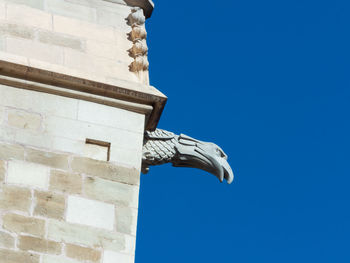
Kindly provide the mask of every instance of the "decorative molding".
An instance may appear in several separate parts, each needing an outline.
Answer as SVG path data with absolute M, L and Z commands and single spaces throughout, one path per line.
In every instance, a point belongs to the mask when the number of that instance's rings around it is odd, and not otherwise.
M 133 30 L 129 34 L 130 39 L 133 43 L 132 47 L 129 51 L 130 56 L 134 58 L 134 61 L 130 65 L 130 71 L 137 73 L 139 77 L 144 79 L 143 71 L 148 71 L 149 66 L 148 58 L 147 57 L 148 53 L 148 49 L 146 41 L 147 33 L 144 24 L 146 19 L 144 13 L 142 9 L 138 7 L 131 8 L 131 13 L 128 18 L 128 21 Z M 148 76 L 148 72 L 146 73 Z
M 91 80 L 84 78 L 46 70 L 26 65 L 15 63 L 0 59 L 0 84 L 54 94 L 67 97 L 77 98 L 117 107 L 141 113 L 146 114 L 146 120 L 145 129 L 150 130 L 155 130 L 167 100 L 167 97 L 152 87 L 125 81 L 119 84 L 112 84 Z M 142 86 L 148 89 L 150 92 L 139 91 Z M 155 91 L 160 94 L 154 94 Z

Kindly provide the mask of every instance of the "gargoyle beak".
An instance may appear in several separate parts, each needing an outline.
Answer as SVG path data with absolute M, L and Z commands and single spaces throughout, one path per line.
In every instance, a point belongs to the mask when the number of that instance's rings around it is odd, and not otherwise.
M 173 166 L 180 167 L 188 167 L 197 168 L 208 172 L 216 176 L 222 183 L 225 178 L 227 180 L 228 184 L 232 183 L 234 176 L 231 168 L 227 161 L 227 155 L 216 145 L 212 143 L 202 142 L 194 139 L 185 135 L 181 134 L 179 140 L 179 144 L 175 145 L 178 152 L 178 156 L 172 160 Z
M 223 176 L 227 181 L 228 184 L 231 184 L 234 178 L 234 175 L 232 170 L 226 159 L 222 158 L 220 158 L 219 162 L 221 165 L 223 172 Z M 220 179 L 221 182 L 224 180 Z
M 232 170 L 226 159 L 222 157 L 214 156 L 210 155 L 203 151 L 198 149 L 195 150 L 200 153 L 201 153 L 201 155 L 205 157 L 209 162 L 206 162 L 208 166 L 206 167 L 204 166 L 199 168 L 205 170 L 215 175 L 222 183 L 224 179 L 226 179 L 228 184 L 231 184 L 234 178 L 234 175 Z

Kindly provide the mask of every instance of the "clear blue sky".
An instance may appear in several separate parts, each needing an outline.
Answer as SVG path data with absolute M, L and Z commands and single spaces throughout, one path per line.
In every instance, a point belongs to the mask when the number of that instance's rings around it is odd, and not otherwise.
M 150 173 L 142 177 L 136 259 L 136 263 L 223 262 L 245 263 L 330 262 L 350 262 L 350 87 L 350 15 L 349 1 L 276 0 L 170 1 L 155 1 L 156 7 L 152 17 L 147 21 L 151 84 L 170 97 L 158 127 L 207 141 L 212 141 L 220 145 L 229 156 L 230 163 L 235 173 L 235 181 L 232 185 L 220 184 L 215 177 L 200 170 L 172 167 L 168 165 L 151 168 Z

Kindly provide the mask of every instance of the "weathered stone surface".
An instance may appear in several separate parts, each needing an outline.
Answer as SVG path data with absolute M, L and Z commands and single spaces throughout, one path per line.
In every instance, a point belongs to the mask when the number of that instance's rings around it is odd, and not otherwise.
M 93 39 L 98 39 L 103 42 L 107 42 L 112 43 L 116 40 L 114 31 L 112 27 L 102 26 L 93 23 L 89 23 L 81 20 L 74 19 L 67 17 L 57 15 L 53 15 L 53 20 L 54 32 L 56 32 L 71 35 L 82 38 Z
M 5 116 L 4 117 L 5 112 L 4 114 L 5 111 L 3 106 L 0 106 L 0 125 L 4 122 Z M 1 37 L 0 39 L 1 41 L 0 47 L 1 49 L 3 44 L 3 40 Z M 1 5 L 0 3 L 0 7 L 1 9 Z
M 96 21 L 96 9 L 86 6 L 80 4 L 76 4 L 72 1 L 50 0 L 51 1 L 46 1 L 46 10 L 53 13 L 54 14 L 58 14 L 63 16 L 70 17 L 82 20 L 85 20 L 93 22 Z
M 36 60 L 47 62 L 49 63 L 62 65 L 64 60 L 63 59 L 64 56 L 63 47 L 51 45 L 40 42 L 33 40 L 19 38 L 11 37 L 6 37 L 6 48 L 8 52 L 14 54 Z
M 66 220 L 69 222 L 79 224 L 86 225 L 98 228 L 103 228 L 109 230 L 113 230 L 114 226 L 115 214 L 114 205 L 105 203 L 98 201 L 92 200 L 75 196 L 69 196 L 67 203 L 67 211 Z
M 2 160 L 0 160 L 0 182 L 3 182 L 5 178 L 6 168 L 6 162 Z
M 36 28 L 41 28 L 49 30 L 53 29 L 52 28 L 52 18 L 51 14 L 48 13 L 43 11 L 36 8 L 27 7 L 23 5 L 9 4 L 7 6 L 7 19 L 13 22 L 30 26 Z
M 97 250 L 85 247 L 77 246 L 78 245 L 67 244 L 66 247 L 66 255 L 71 258 L 83 261 L 98 262 L 100 262 L 101 254 L 101 252 Z
M 29 236 L 20 236 L 19 239 L 18 248 L 22 250 L 29 251 L 34 251 L 42 253 L 51 254 L 60 254 L 61 252 L 61 244 L 60 244 L 56 242 L 43 239 Z
M 127 111 L 113 107 L 85 101 L 81 101 L 78 106 L 78 120 L 105 126 L 107 126 L 137 132 L 143 135 L 144 123 L 144 115 L 138 113 Z
M 9 125 L 17 128 L 26 129 L 30 130 L 37 131 L 40 129 L 41 125 L 41 119 L 42 119 L 40 115 L 35 113 L 29 113 L 24 111 L 14 110 L 9 110 L 8 113 L 8 123 Z
M 18 145 L 4 144 L 0 144 L 0 158 L 3 159 L 12 159 L 23 160 L 24 158 L 24 149 L 23 147 Z
M 34 215 L 38 215 L 43 216 L 48 218 L 63 219 L 64 219 L 65 205 L 65 199 L 63 195 L 61 195 L 50 192 L 35 191 L 36 205 L 34 211 Z
M 62 241 L 67 243 L 71 243 L 80 244 L 84 246 L 93 247 L 103 247 L 103 248 L 115 251 L 126 251 L 130 253 L 134 253 L 133 247 L 127 243 L 127 239 L 125 235 L 104 230 L 100 230 L 98 229 L 80 225 L 70 224 L 65 222 L 59 221 L 54 221 L 49 221 L 48 234 L 48 238 L 58 241 Z
M 0 247 L 10 248 L 14 248 L 15 242 L 15 238 L 9 234 L 5 232 L 1 231 L 0 232 Z
M 49 174 L 49 170 L 47 167 L 33 163 L 26 162 L 20 161 L 9 161 L 8 168 L 7 183 L 40 188 L 46 188 Z
M 4 249 L 0 249 L 0 258 L 2 263 L 38 263 L 40 262 L 40 258 L 39 255 L 35 255 L 30 253 L 20 251 L 16 251 Z
M 54 33 L 50 31 L 38 31 L 38 39 L 39 41 L 47 44 L 51 44 L 83 51 L 84 47 L 84 43 L 81 39 L 66 35 L 62 34 Z
M 28 161 L 37 163 L 52 167 L 54 168 L 65 169 L 67 170 L 69 168 L 68 163 L 68 155 L 52 153 L 52 152 L 41 151 L 39 150 L 29 148 L 27 149 L 26 150 L 26 160 Z
M 2 185 L 2 190 L 0 193 L 0 209 L 5 210 L 16 210 L 26 212 L 28 212 L 30 208 L 31 202 L 31 193 L 29 189 L 21 188 L 13 186 Z
M 45 232 L 45 221 L 40 219 L 32 218 L 16 214 L 11 214 L 11 213 L 3 216 L 3 226 L 6 230 L 17 233 L 25 233 L 40 237 L 44 236 Z
M 139 185 L 139 173 L 136 169 L 130 168 L 114 165 L 108 162 L 99 161 L 87 158 L 79 157 L 75 157 L 72 161 L 72 168 L 75 172 L 88 174 L 100 177 L 108 180 L 112 180 L 118 182 L 128 184 Z
M 84 184 L 85 195 L 91 198 L 102 201 L 106 202 L 110 202 L 115 204 L 137 208 L 138 206 L 138 198 L 139 188 L 136 186 L 115 182 L 99 178 L 93 177 L 86 177 Z
M 18 37 L 26 39 L 34 39 L 35 35 L 35 33 L 34 29 L 23 25 L 20 25 L 12 23 L 6 23 L 2 22 L 4 23 L 0 23 L 0 32 L 4 35 L 8 35 L 16 37 Z
M 42 263 L 81 263 L 81 261 L 79 261 L 67 258 L 63 256 L 46 255 L 43 255 Z
M 132 235 L 136 236 L 137 224 L 137 219 L 138 213 L 137 209 L 127 207 L 117 206 L 116 211 L 116 225 L 117 231 L 123 233 Z
M 95 160 L 108 161 L 109 153 L 109 147 L 105 146 L 98 145 L 94 144 L 86 143 L 84 146 L 84 156 L 88 158 L 95 159 Z
M 33 91 L 32 90 L 16 89 L 10 86 L 0 85 L 0 92 L 2 95 L 0 98 L 0 104 L 13 108 L 18 108 L 27 111 L 35 112 L 39 113 L 43 115 L 53 115 L 71 119 L 77 116 L 78 101 L 73 99 L 46 93 Z M 35 103 L 33 103 L 33 95 L 35 98 Z M 15 60 L 12 57 L 11 61 Z
M 104 252 L 103 263 L 114 263 L 118 262 L 127 263 L 133 263 L 134 261 L 134 256 L 120 253 L 112 251 L 106 251 Z
M 64 172 L 57 170 L 51 170 L 50 183 L 50 190 L 59 191 L 64 192 L 62 193 L 77 194 L 81 194 L 82 190 L 82 179 L 81 175 Z

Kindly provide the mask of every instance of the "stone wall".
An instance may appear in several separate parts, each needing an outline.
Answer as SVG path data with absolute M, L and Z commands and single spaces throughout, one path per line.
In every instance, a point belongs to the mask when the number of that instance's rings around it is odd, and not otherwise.
M 134 263 L 142 147 L 145 127 L 150 130 L 155 129 L 167 98 L 148 83 L 148 68 L 145 23 L 144 8 L 146 17 L 150 16 L 153 6 L 151 0 L 0 0 L 0 263 Z
M 0 235 L 0 257 L 5 259 L 4 263 L 33 262 L 49 263 L 58 262 L 62 263 L 93 262 L 106 263 L 119 262 L 126 263 L 133 262 L 135 250 L 140 167 L 144 124 L 144 115 L 129 111 L 82 100 L 0 85 Z M 102 144 L 93 144 L 94 141 L 107 143 L 108 149 Z M 93 142 L 88 143 L 87 138 Z
M 99 140 L 110 144 L 110 156 L 109 160 L 118 164 L 130 167 L 140 170 L 143 138 L 144 122 L 145 120 L 144 115 L 121 109 L 91 102 L 72 98 L 67 98 L 50 94 L 0 85 L 0 140 L 19 143 L 27 145 L 46 149 L 50 151 L 57 151 L 73 153 L 79 155 L 93 157 L 99 160 L 99 147 L 93 148 L 91 144 L 86 144 L 86 139 Z
M 111 1 L 98 0 L 0 0 L 0 51 L 6 54 L 13 54 L 29 61 L 31 66 L 64 73 L 69 72 L 73 75 L 83 75 L 91 78 L 113 83 L 116 79 L 148 84 L 148 61 L 144 72 L 132 72 L 132 66 L 135 59 L 132 53 L 134 43 L 130 36 L 133 29 L 128 17 L 132 14 L 133 7 L 122 4 Z M 147 52 L 147 45 L 142 41 L 145 52 Z M 141 24 L 142 30 L 145 25 Z
M 37 263 L 58 263 L 99 262 L 103 263 L 126 262 L 134 262 L 139 183 L 139 173 L 134 169 L 122 167 L 106 162 L 69 154 L 60 154 L 22 146 L 18 144 L 0 143 L 0 181 L 1 185 L 0 200 L 0 254 L 1 262 L 8 263 L 30 262 Z

